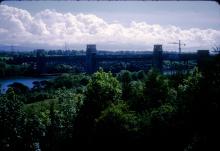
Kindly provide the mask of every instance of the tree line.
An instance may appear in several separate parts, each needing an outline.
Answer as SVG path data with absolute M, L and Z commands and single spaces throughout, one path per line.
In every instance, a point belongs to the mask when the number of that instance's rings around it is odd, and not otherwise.
M 215 150 L 219 147 L 217 138 L 219 135 L 219 102 L 220 98 L 219 94 L 220 90 L 220 55 L 208 60 L 202 69 L 196 67 L 192 72 L 185 74 L 177 73 L 173 75 L 164 75 L 155 70 L 132 72 L 124 70 L 116 74 L 109 72 L 105 72 L 101 69 L 92 75 L 82 74 L 64 74 L 51 81 L 36 82 L 31 90 L 20 84 L 12 84 L 5 94 L 0 95 L 0 150 L 4 151 L 15 150 L 21 150 L 25 151 L 34 150 L 51 151 L 88 148 L 93 149 L 116 149 L 119 147 L 123 149 L 132 148 L 138 149 L 143 148 L 146 150 L 171 150 L 175 151 L 179 150 L 186 151 Z

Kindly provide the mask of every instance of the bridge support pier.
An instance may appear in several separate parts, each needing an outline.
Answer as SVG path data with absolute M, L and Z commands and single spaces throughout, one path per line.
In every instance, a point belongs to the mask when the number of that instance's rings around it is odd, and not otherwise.
M 197 65 L 200 71 L 202 71 L 205 67 L 206 61 L 208 60 L 209 56 L 209 50 L 197 50 Z
M 155 68 L 159 70 L 161 73 L 163 70 L 163 54 L 162 56 L 163 52 L 162 45 L 154 45 L 153 54 L 153 61 L 152 65 L 153 63 L 153 68 Z
M 94 73 L 96 70 L 96 52 L 97 54 L 96 45 L 94 44 L 89 44 L 88 46 L 87 44 L 86 55 L 86 72 L 89 73 Z
M 46 73 L 46 69 L 45 54 L 45 50 L 43 49 L 40 49 L 36 50 L 37 54 L 36 53 L 37 59 L 37 64 L 36 62 L 37 68 L 37 72 L 41 74 L 44 73 Z

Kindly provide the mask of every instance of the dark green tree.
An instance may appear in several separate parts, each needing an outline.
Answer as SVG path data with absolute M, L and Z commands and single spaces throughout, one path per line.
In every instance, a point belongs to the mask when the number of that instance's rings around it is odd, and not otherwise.
M 101 114 L 96 120 L 96 137 L 95 137 L 97 145 L 100 143 L 104 145 L 110 145 L 111 143 L 111 147 L 122 146 L 128 146 L 126 147 L 133 145 L 137 143 L 136 140 L 137 133 L 139 129 L 139 120 L 135 113 L 135 112 L 130 110 L 128 105 L 123 101 L 119 101 L 118 103 L 114 104 L 111 105 L 104 110 L 103 110 Z
M 23 116 L 22 107 L 23 106 L 22 102 L 18 99 L 15 93 L 12 88 L 9 88 L 6 94 L 0 96 L 0 150 L 14 150 L 18 149 L 22 140 Z
M 29 88 L 25 85 L 21 83 L 15 82 L 11 84 L 10 83 L 9 87 L 13 88 L 14 92 L 17 94 L 27 94 L 29 92 Z
M 94 74 L 89 82 L 88 86 L 87 84 L 86 99 L 90 102 L 92 102 L 100 108 L 101 110 L 106 108 L 109 105 L 114 102 L 119 100 L 121 96 L 121 89 L 119 81 L 109 72 L 110 73 L 106 73 L 102 70 L 100 70 Z
M 76 120 L 75 127 L 75 132 L 77 145 L 82 144 L 92 144 L 95 133 L 96 128 L 95 125 L 95 119 L 99 117 L 102 111 L 108 107 L 110 105 L 119 101 L 121 97 L 121 89 L 120 84 L 114 76 L 110 73 L 105 73 L 102 69 L 95 73 L 94 73 L 92 77 L 87 86 L 86 96 L 84 104 L 82 107 Z
M 128 100 L 129 96 L 129 91 L 130 89 L 129 84 L 132 80 L 132 77 L 130 72 L 126 70 L 122 70 L 119 74 L 119 75 L 118 77 L 121 82 L 122 86 L 122 99 L 126 101 Z
M 145 97 L 143 104 L 142 103 L 143 109 L 155 108 L 158 107 L 164 103 L 165 103 L 166 100 L 169 94 L 169 83 L 168 79 L 167 79 L 162 75 L 158 72 L 153 70 L 150 70 L 147 75 L 147 79 L 145 80 L 144 93 L 144 99 Z

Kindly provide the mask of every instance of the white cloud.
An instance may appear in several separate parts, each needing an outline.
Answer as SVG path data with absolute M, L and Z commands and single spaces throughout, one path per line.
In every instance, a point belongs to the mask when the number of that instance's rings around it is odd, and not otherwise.
M 186 49 L 192 48 L 199 49 L 209 49 L 215 44 L 220 43 L 220 31 L 212 29 L 201 29 L 197 28 L 183 29 L 179 27 L 173 26 L 150 25 L 145 22 L 131 22 L 127 27 L 119 22 L 120 21 L 109 23 L 103 19 L 91 14 L 83 14 L 61 13 L 48 9 L 40 12 L 32 16 L 28 11 L 5 5 L 0 5 L 0 44 L 9 43 L 14 43 L 22 45 L 28 44 L 29 45 L 41 45 L 57 47 L 63 46 L 65 42 L 71 45 L 77 45 L 79 44 L 84 45 L 88 43 L 95 43 L 105 48 L 128 49 L 140 49 L 145 50 L 153 47 L 153 44 L 160 43 L 168 47 L 168 42 L 174 42 L 180 39 L 186 43 L 187 45 Z

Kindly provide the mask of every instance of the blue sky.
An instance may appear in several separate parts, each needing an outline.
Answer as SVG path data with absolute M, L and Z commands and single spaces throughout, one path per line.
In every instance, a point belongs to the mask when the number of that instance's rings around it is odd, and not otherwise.
M 66 12 L 77 13 L 91 13 L 96 15 L 110 22 L 114 21 L 118 21 L 124 23 L 122 24 L 127 24 L 132 21 L 144 21 L 150 24 L 170 25 L 174 25 L 185 28 L 195 27 L 206 28 L 220 29 L 220 6 L 216 2 L 208 1 L 191 1 L 193 2 L 186 1 L 178 2 L 180 1 L 168 2 L 157 2 L 150 1 L 146 2 L 142 1 L 132 1 L 128 2 L 120 1 L 119 2 L 115 1 L 95 1 L 91 2 L 87 1 L 59 1 L 61 2 L 53 1 L 26 1 L 22 2 L 14 1 L 6 1 L 2 3 L 8 5 L 27 10 L 32 14 L 36 14 L 40 11 L 47 9 L 53 9 L 59 12 L 66 13 Z
M 51 23 L 58 26 L 50 27 L 57 29 L 57 42 L 61 48 L 63 42 L 60 38 L 69 39 L 68 34 L 64 35 L 58 31 L 63 30 L 61 26 L 62 23 L 72 22 L 71 25 L 74 25 L 74 29 L 71 30 L 76 36 L 82 38 L 82 36 L 87 37 L 83 40 L 77 42 L 77 40 L 69 40 L 69 46 L 74 45 L 79 45 L 75 43 L 85 44 L 87 39 L 90 42 L 99 43 L 98 39 L 101 39 L 100 46 L 112 49 L 126 49 L 130 48 L 137 49 L 151 48 L 152 43 L 161 43 L 166 45 L 169 41 L 178 40 L 182 38 L 187 42 L 193 41 L 194 44 L 188 44 L 188 49 L 210 48 L 214 44 L 219 43 L 220 19 L 220 6 L 216 2 L 198 1 L 191 2 L 187 1 L 179 2 L 178 1 L 172 2 L 149 2 L 137 1 L 127 2 L 121 1 L 119 2 L 115 1 L 111 2 L 107 1 L 102 2 L 98 1 L 93 2 L 89 1 L 60 1 L 62 2 L 54 1 L 21 1 L 23 2 L 15 1 L 5 1 L 1 4 L 11 8 L 15 8 L 23 11 L 21 14 L 14 16 L 15 18 L 23 13 L 26 12 L 33 18 L 32 21 L 39 26 L 44 25 L 40 28 L 40 32 L 48 35 L 50 31 L 48 26 L 51 26 Z M 36 44 L 44 45 L 48 45 L 43 43 L 46 39 L 45 35 L 36 36 L 35 32 L 29 32 L 30 28 L 23 24 L 23 26 L 28 29 L 24 30 L 34 35 L 35 43 L 26 41 L 21 42 L 18 40 L 17 44 L 38 45 Z M 46 19 L 45 14 L 50 15 L 55 14 L 59 16 L 58 14 L 63 15 L 66 17 L 68 13 L 72 15 L 73 18 L 62 21 L 53 18 L 50 23 Z M 92 28 L 81 29 L 78 25 L 76 30 L 75 23 L 83 24 L 83 26 L 95 26 L 98 32 L 93 33 Z M 117 40 L 121 41 L 125 38 L 125 42 L 116 43 L 118 42 L 110 39 L 114 39 L 114 29 L 122 32 Z M 153 40 L 147 44 L 141 45 L 142 42 L 151 38 Z M 96 22 L 88 22 L 89 18 L 91 19 L 95 17 Z M 9 31 L 6 26 L 2 26 L 2 31 Z M 158 36 L 160 33 L 162 37 L 168 35 L 167 39 L 162 39 Z M 143 40 L 140 38 L 132 39 L 132 37 L 139 37 L 143 35 Z M 191 39 L 188 38 L 195 33 L 197 35 Z M 101 34 L 102 30 L 110 32 L 109 33 Z M 139 32 L 147 33 L 148 38 Z M 76 16 L 79 14 L 83 14 L 83 21 L 81 20 L 82 16 Z M 173 35 L 169 35 L 169 31 L 174 34 Z M 10 37 L 6 43 L 10 43 Z M 18 21 L 13 21 L 13 25 L 15 23 Z M 1 30 L 1 21 L 0 23 L 0 32 Z M 101 30 L 101 28 L 105 27 L 107 28 Z M 10 9 L 3 8 L 7 11 Z M 15 39 L 12 43 L 16 43 Z M 44 31 L 44 28 L 49 29 Z M 92 37 L 97 40 L 92 40 Z M 69 29 L 67 33 L 70 33 Z M 22 20 L 21 23 L 25 21 Z

